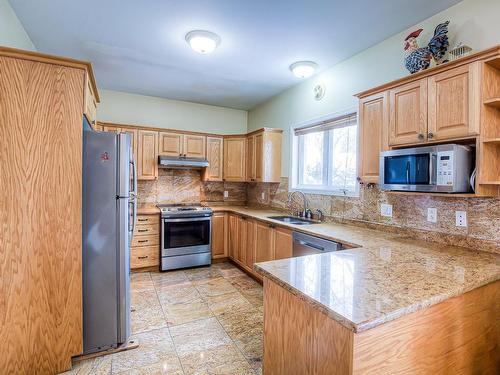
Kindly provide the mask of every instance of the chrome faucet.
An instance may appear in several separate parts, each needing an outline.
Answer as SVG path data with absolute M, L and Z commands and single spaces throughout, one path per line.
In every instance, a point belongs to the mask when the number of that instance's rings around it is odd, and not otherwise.
M 294 215 L 304 217 L 306 216 L 307 206 L 307 200 L 305 195 L 303 192 L 296 190 L 289 194 L 287 204 L 290 205 L 292 204 L 292 201 L 295 194 L 298 194 L 302 196 L 303 202 L 303 206 L 301 211 L 293 212 Z

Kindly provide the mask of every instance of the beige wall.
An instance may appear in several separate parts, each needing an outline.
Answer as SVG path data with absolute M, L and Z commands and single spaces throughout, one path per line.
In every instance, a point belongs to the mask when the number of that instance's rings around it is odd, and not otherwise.
M 99 93 L 101 100 L 98 110 L 98 121 L 149 126 L 157 127 L 224 134 L 230 134 L 245 133 L 247 129 L 247 111 L 167 99 L 100 89 Z
M 288 177 L 289 167 L 289 127 L 319 117 L 338 112 L 357 105 L 357 99 L 352 95 L 364 90 L 404 76 L 408 74 L 403 65 L 404 54 L 402 41 L 412 31 L 420 27 L 424 29 L 418 41 L 422 44 L 429 40 L 436 25 L 441 22 L 450 20 L 449 34 L 451 47 L 455 46 L 457 42 L 462 41 L 476 50 L 484 49 L 500 43 L 500 0 L 466 0 L 346 60 L 277 96 L 249 111 L 248 118 L 248 129 L 252 130 L 265 126 L 285 129 L 282 163 L 282 174 Z M 320 102 L 313 99 L 313 87 L 320 82 L 326 84 L 326 94 Z
M 36 49 L 21 23 L 7 0 L 0 0 L 0 46 L 4 46 L 22 49 L 35 51 Z

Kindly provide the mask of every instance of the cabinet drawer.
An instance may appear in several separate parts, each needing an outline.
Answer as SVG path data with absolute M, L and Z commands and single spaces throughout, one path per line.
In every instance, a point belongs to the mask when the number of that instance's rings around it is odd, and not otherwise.
M 137 268 L 157 266 L 159 265 L 159 246 L 147 246 L 145 247 L 136 247 L 131 249 L 130 265 L 132 269 Z
M 155 224 L 159 224 L 159 215 L 157 214 L 155 215 L 137 215 L 137 220 L 136 224 L 138 225 Z
M 159 236 L 157 233 L 156 235 L 134 236 L 132 240 L 131 246 L 134 247 L 138 247 L 148 246 L 159 245 Z
M 145 224 L 143 225 L 137 225 L 135 228 L 134 232 L 134 236 L 141 236 L 157 234 L 159 233 L 159 224 Z

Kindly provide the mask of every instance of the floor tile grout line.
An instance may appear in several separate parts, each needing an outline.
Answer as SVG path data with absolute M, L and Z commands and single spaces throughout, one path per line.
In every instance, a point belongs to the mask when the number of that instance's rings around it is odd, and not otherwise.
M 169 336 L 172 342 L 173 347 L 179 363 L 181 367 L 182 373 L 185 374 L 184 366 L 183 365 L 181 360 L 174 340 L 169 327 L 168 322 L 167 316 L 160 301 L 160 300 L 156 286 L 153 281 L 153 283 L 154 289 L 163 314 L 165 320 L 167 325 L 167 330 L 169 334 Z
M 225 276 L 219 267 L 215 269 L 217 276 L 215 277 L 210 277 L 203 281 L 204 278 L 194 279 L 189 278 L 189 275 L 186 275 L 187 280 L 194 288 L 198 294 L 202 303 L 206 304 L 212 316 L 211 317 L 199 318 L 185 323 L 174 325 L 169 325 L 164 305 L 160 300 L 159 287 L 153 276 L 148 271 L 148 278 L 152 284 L 152 288 L 147 288 L 147 290 L 153 290 L 155 295 L 156 300 L 159 304 L 164 319 L 166 323 L 166 327 L 157 327 L 140 332 L 135 332 L 132 334 L 139 334 L 161 330 L 166 328 L 171 339 L 176 356 L 182 372 L 186 375 L 186 371 L 180 358 L 179 353 L 170 329 L 176 327 L 206 319 L 214 318 L 217 323 L 230 340 L 230 342 L 243 357 L 244 360 L 250 368 L 253 373 L 259 374 L 259 368 L 255 368 L 246 356 L 243 350 L 239 348 L 235 341 L 224 327 L 216 314 L 208 303 L 205 295 L 201 293 L 199 287 L 213 280 L 224 280 L 228 282 L 234 290 L 229 292 L 215 295 L 216 296 L 221 296 L 237 292 L 238 296 L 247 302 L 252 309 L 260 309 L 253 303 L 242 293 L 240 288 L 234 287 L 236 286 L 229 280 L 236 277 L 247 276 L 243 274 L 239 275 L 232 275 Z M 189 304 L 189 302 L 181 303 L 182 304 Z M 233 270 L 238 268 L 233 266 Z
M 218 317 L 209 306 L 209 308 L 212 313 L 216 319 L 218 323 L 229 338 L 236 349 L 238 350 L 255 374 L 257 374 L 257 372 L 253 367 L 252 365 L 243 352 L 238 346 L 235 342 L 233 338 L 231 336 L 226 330 L 220 321 Z M 244 298 L 244 296 L 237 289 L 238 294 Z M 225 279 L 224 275 L 221 273 L 223 278 Z

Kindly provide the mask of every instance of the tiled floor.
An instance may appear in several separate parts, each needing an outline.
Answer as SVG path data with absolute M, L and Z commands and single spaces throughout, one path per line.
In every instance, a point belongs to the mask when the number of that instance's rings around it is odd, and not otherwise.
M 208 268 L 200 268 L 162 273 L 137 273 L 132 275 L 131 287 L 132 301 L 132 338 L 139 340 L 139 348 L 86 361 L 74 365 L 70 374 L 190 374 L 261 374 L 263 319 L 262 286 L 229 263 L 217 263 Z

